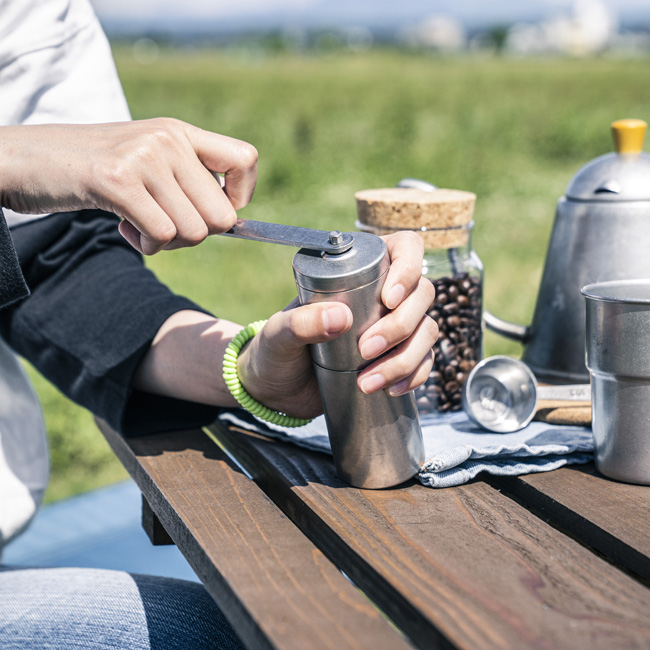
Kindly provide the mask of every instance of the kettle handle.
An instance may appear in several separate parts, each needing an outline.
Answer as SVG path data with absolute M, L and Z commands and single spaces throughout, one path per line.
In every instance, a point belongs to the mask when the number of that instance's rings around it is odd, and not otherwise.
M 439 188 L 435 185 L 423 180 L 416 178 L 404 178 L 399 181 L 396 186 L 398 188 L 404 188 L 417 189 L 425 191 L 435 191 Z
M 530 327 L 508 322 L 497 317 L 487 310 L 484 310 L 483 317 L 486 327 L 492 331 L 505 337 L 525 344 L 530 338 Z

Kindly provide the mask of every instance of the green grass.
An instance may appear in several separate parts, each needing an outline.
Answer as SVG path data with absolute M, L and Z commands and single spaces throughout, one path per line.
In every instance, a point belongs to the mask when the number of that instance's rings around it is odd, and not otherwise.
M 485 265 L 485 304 L 496 315 L 525 324 L 531 319 L 556 203 L 572 176 L 585 162 L 612 149 L 608 123 L 620 117 L 650 118 L 650 67 L 647 60 L 541 60 L 468 57 L 451 59 L 386 51 L 318 56 L 286 54 L 269 56 L 243 51 L 164 51 L 156 64 L 138 64 L 126 48 L 116 50 L 117 66 L 135 119 L 168 115 L 253 143 L 259 149 L 259 180 L 253 203 L 240 214 L 244 217 L 324 228 L 354 229 L 356 190 L 393 185 L 404 176 L 420 177 L 441 186 L 475 191 L 477 195 L 474 246 Z M 242 322 L 261 318 L 284 306 L 294 296 L 290 249 L 215 237 L 196 248 L 154 256 L 148 264 L 167 284 L 225 317 Z M 44 398 L 47 422 L 52 439 L 53 477 L 47 499 L 56 499 L 124 476 L 88 416 L 62 399 L 38 378 L 37 389 Z M 487 333 L 485 354 L 519 354 L 518 345 Z

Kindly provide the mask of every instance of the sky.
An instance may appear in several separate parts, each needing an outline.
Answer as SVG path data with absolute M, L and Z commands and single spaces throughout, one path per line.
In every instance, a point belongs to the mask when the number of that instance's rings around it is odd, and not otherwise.
M 121 25 L 180 27 L 191 23 L 228 28 L 280 25 L 287 24 L 313 26 L 338 26 L 353 25 L 375 27 L 410 23 L 431 15 L 448 15 L 460 20 L 468 27 L 547 18 L 571 11 L 573 0 L 501 0 L 497 2 L 482 0 L 378 0 L 140 0 L 91 0 L 101 20 L 106 26 Z M 622 23 L 642 20 L 650 24 L 650 0 L 602 0 L 605 5 L 616 13 Z

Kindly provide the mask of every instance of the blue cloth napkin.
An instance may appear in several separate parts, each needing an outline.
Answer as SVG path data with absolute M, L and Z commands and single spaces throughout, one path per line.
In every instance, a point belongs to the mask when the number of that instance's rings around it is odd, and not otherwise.
M 462 411 L 442 421 L 426 416 L 421 419 L 426 459 L 418 475 L 420 482 L 425 486 L 441 488 L 464 484 L 484 471 L 498 476 L 519 475 L 552 470 L 565 465 L 590 462 L 593 458 L 593 443 L 591 427 L 555 425 L 534 421 L 518 432 L 502 434 L 488 432 L 474 425 Z M 219 418 L 248 430 L 254 431 L 321 452 L 332 453 L 323 416 L 303 427 L 292 429 L 261 422 L 245 411 L 223 411 Z

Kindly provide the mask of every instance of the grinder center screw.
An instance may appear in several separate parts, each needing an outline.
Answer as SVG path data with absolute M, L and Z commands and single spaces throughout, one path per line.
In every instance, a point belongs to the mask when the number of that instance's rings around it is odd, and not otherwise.
M 342 243 L 343 241 L 343 235 L 340 231 L 336 230 L 329 232 L 329 240 L 330 244 L 334 245 L 338 245 Z

